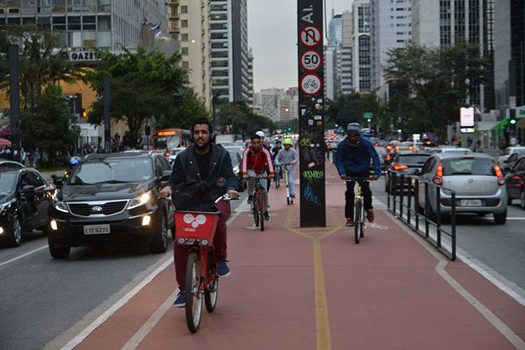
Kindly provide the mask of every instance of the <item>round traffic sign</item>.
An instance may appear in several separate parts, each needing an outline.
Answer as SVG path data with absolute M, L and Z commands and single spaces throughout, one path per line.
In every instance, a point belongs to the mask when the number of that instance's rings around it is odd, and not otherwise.
M 302 43 L 307 46 L 312 47 L 318 45 L 322 39 L 320 30 L 317 27 L 311 25 L 304 27 L 301 31 L 300 38 Z
M 302 77 L 300 83 L 301 89 L 305 94 L 310 95 L 314 95 L 318 94 L 321 89 L 322 85 L 322 82 L 320 77 L 315 74 L 311 73 Z
M 322 61 L 322 57 L 317 51 L 313 50 L 307 50 L 302 54 L 301 59 L 301 66 L 306 70 L 313 71 L 317 70 L 321 67 Z

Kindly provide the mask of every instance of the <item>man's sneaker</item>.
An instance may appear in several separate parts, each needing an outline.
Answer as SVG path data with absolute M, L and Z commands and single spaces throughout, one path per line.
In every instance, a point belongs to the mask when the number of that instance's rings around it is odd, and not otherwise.
M 267 221 L 270 219 L 268 211 L 265 211 L 264 214 L 264 219 Z
M 217 266 L 217 271 L 219 276 L 222 277 L 226 277 L 230 275 L 231 274 L 231 270 L 228 264 L 226 259 L 222 259 L 218 261 Z
M 253 195 L 249 195 L 248 198 L 247 202 L 249 203 L 247 204 L 251 204 L 253 200 Z
M 367 215 L 366 215 L 369 222 L 373 222 L 375 217 L 374 214 L 373 209 L 369 209 L 368 211 L 367 209 Z
M 290 196 L 291 198 L 295 198 L 295 194 L 291 194 Z
M 353 227 L 354 225 L 354 223 L 352 219 L 351 218 L 347 218 L 346 225 L 348 227 Z
M 184 291 L 180 290 L 178 291 L 177 297 L 173 305 L 175 307 L 176 307 L 180 308 L 185 306 L 185 295 Z

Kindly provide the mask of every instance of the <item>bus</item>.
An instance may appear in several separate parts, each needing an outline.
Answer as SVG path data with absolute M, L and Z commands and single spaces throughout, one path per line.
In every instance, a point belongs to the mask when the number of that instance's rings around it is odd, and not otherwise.
M 181 147 L 188 147 L 191 143 L 190 134 L 190 130 L 175 128 L 170 129 L 158 129 L 153 132 L 153 138 L 152 142 L 155 149 L 160 150 L 166 150 L 171 151 Z

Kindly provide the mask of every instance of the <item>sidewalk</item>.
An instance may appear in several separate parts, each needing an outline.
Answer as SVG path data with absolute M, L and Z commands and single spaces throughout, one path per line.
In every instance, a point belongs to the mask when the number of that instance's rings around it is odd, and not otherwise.
M 299 228 L 298 205 L 286 206 L 284 197 L 285 188 L 270 191 L 271 217 L 264 233 L 254 229 L 249 211 L 241 212 L 229 226 L 228 247 L 233 275 L 221 280 L 218 307 L 212 315 L 204 312 L 200 331 L 191 335 L 186 326 L 184 309 L 171 308 L 176 288 L 173 265 L 168 262 L 158 275 L 127 302 L 90 333 L 88 329 L 71 344 L 71 348 L 80 341 L 76 349 L 204 349 L 502 349 L 525 348 L 525 307 L 498 289 L 461 261 L 449 262 L 385 211 L 376 208 L 376 221 L 365 230 L 365 236 L 359 245 L 354 244 L 353 230 L 344 227 L 343 206 L 344 185 L 339 179 L 332 165 L 327 162 L 327 228 Z

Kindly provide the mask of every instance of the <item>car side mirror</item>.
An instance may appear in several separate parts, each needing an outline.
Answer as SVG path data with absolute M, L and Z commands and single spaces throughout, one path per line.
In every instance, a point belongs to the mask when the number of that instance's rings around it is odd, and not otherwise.
M 164 170 L 161 178 L 162 181 L 168 181 L 171 175 L 172 171 L 170 170 Z
M 25 184 L 27 185 L 25 185 L 22 186 L 22 194 L 28 199 L 29 199 L 35 195 L 35 190 L 34 186 Z

